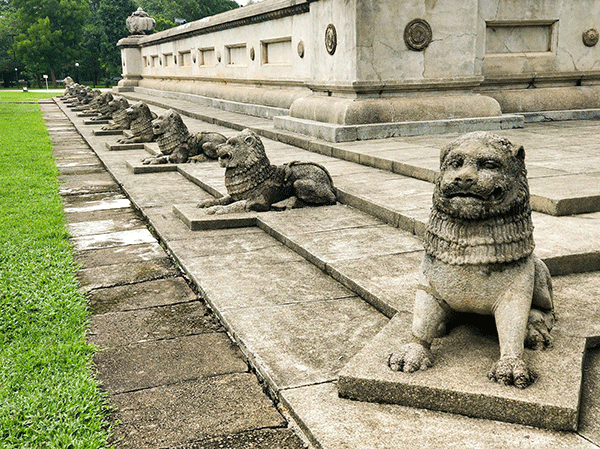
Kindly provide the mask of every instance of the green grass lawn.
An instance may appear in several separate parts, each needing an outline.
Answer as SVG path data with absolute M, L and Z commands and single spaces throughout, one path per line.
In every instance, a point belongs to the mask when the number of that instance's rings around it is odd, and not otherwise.
M 23 92 L 19 90 L 0 89 L 0 103 L 30 102 L 36 102 L 40 99 L 52 97 L 57 95 L 61 95 L 55 92 L 41 91 L 35 91 Z
M 109 412 L 106 397 L 100 392 L 92 374 L 93 349 L 85 341 L 88 312 L 85 299 L 78 289 L 75 274 L 77 270 L 65 227 L 61 201 L 57 193 L 59 185 L 49 137 L 38 104 L 9 102 L 34 99 L 44 94 L 0 91 L 0 448 L 79 448 L 86 449 L 107 447 L 109 435 L 106 416 Z

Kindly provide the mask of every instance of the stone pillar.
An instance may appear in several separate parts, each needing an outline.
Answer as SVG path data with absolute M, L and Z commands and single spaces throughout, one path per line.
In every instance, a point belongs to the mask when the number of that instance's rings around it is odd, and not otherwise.
M 132 90 L 133 87 L 138 86 L 139 82 L 142 78 L 143 59 L 141 53 L 141 47 L 139 41 L 144 36 L 138 35 L 121 39 L 116 45 L 121 48 L 122 68 L 122 80 L 119 81 L 118 86 L 119 90 Z

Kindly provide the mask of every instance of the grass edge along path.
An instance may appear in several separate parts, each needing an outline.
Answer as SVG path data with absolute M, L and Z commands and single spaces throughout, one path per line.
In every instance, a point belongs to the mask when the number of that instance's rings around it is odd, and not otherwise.
M 100 391 L 93 377 L 92 359 L 94 348 L 86 343 L 88 310 L 84 296 L 78 289 L 76 278 L 77 269 L 65 226 L 62 205 L 58 192 L 58 173 L 52 154 L 52 147 L 39 106 L 35 104 L 3 104 L 0 91 L 0 433 L 0 448 L 103 448 L 109 446 L 110 430 L 107 417 L 110 410 L 106 395 Z

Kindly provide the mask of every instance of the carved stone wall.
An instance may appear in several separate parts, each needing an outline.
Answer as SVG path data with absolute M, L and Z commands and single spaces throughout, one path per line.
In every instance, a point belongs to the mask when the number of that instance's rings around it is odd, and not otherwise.
M 291 110 L 294 117 L 344 125 L 354 123 L 379 123 L 383 120 L 402 121 L 421 120 L 425 104 L 450 102 L 452 95 L 460 94 L 463 101 L 433 108 L 432 120 L 477 116 L 487 117 L 509 112 L 582 108 L 600 108 L 600 99 L 595 86 L 600 83 L 600 47 L 597 43 L 600 24 L 600 0 L 565 2 L 561 0 L 455 0 L 439 1 L 421 0 L 368 2 L 363 0 L 265 0 L 258 3 L 147 36 L 130 37 L 119 41 L 123 58 L 123 87 L 140 87 L 179 92 Z M 545 96 L 529 87 L 561 89 Z M 403 97 L 401 113 L 391 103 Z M 339 113 L 343 111 L 359 111 L 347 119 Z

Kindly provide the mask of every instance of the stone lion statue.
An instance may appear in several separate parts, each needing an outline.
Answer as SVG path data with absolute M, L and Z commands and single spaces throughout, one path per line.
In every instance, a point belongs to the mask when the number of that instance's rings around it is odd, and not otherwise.
M 217 147 L 227 141 L 226 137 L 216 132 L 202 132 L 194 134 L 190 133 L 179 114 L 175 111 L 171 109 L 156 119 L 152 122 L 153 130 L 160 150 L 162 154 L 156 157 L 145 158 L 142 162 L 146 164 L 180 163 L 193 162 L 202 162 L 212 159 L 217 159 Z
M 110 111 L 110 115 L 111 119 L 108 124 L 104 125 L 101 129 L 108 130 L 129 129 L 131 121 L 127 113 L 127 109 L 130 107 L 129 103 L 127 99 L 123 97 L 116 97 L 109 104 Z
M 554 324 L 552 288 L 549 270 L 543 262 L 533 255 L 534 244 L 524 148 L 515 146 L 507 140 L 487 132 L 475 132 L 460 137 L 442 150 L 440 160 L 440 173 L 435 184 L 432 209 L 424 238 L 425 251 L 413 313 L 412 341 L 389 356 L 388 363 L 392 370 L 411 372 L 432 367 L 433 357 L 430 348 L 433 338 L 443 335 L 448 317 L 455 311 L 494 316 L 500 345 L 500 358 L 489 371 L 488 378 L 502 384 L 525 388 L 535 381 L 535 375 L 523 360 L 524 344 L 538 348 L 551 345 L 550 331 Z
M 220 146 L 217 152 L 221 166 L 226 167 L 225 182 L 228 194 L 222 198 L 206 200 L 197 206 L 203 208 L 207 207 L 207 213 L 214 214 L 249 211 L 268 211 L 272 207 L 279 210 L 306 205 L 330 205 L 336 203 L 336 195 L 331 176 L 325 168 L 318 164 L 307 162 L 292 162 L 279 166 L 271 165 L 260 138 L 250 130 L 246 129 L 235 137 L 229 138 L 225 144 Z
M 125 137 L 118 139 L 117 143 L 124 144 L 135 143 L 152 142 L 155 138 L 155 136 L 152 125 L 152 121 L 156 118 L 156 114 L 152 113 L 146 103 L 140 102 L 136 102 L 127 109 L 126 110 L 127 117 L 130 122 L 129 128 L 132 134 L 132 137 Z
M 102 92 L 95 97 L 93 101 L 89 105 L 89 107 L 85 109 L 85 112 L 89 112 L 101 114 L 106 114 L 109 110 L 110 106 L 109 105 L 113 98 L 112 93 L 108 92 Z

